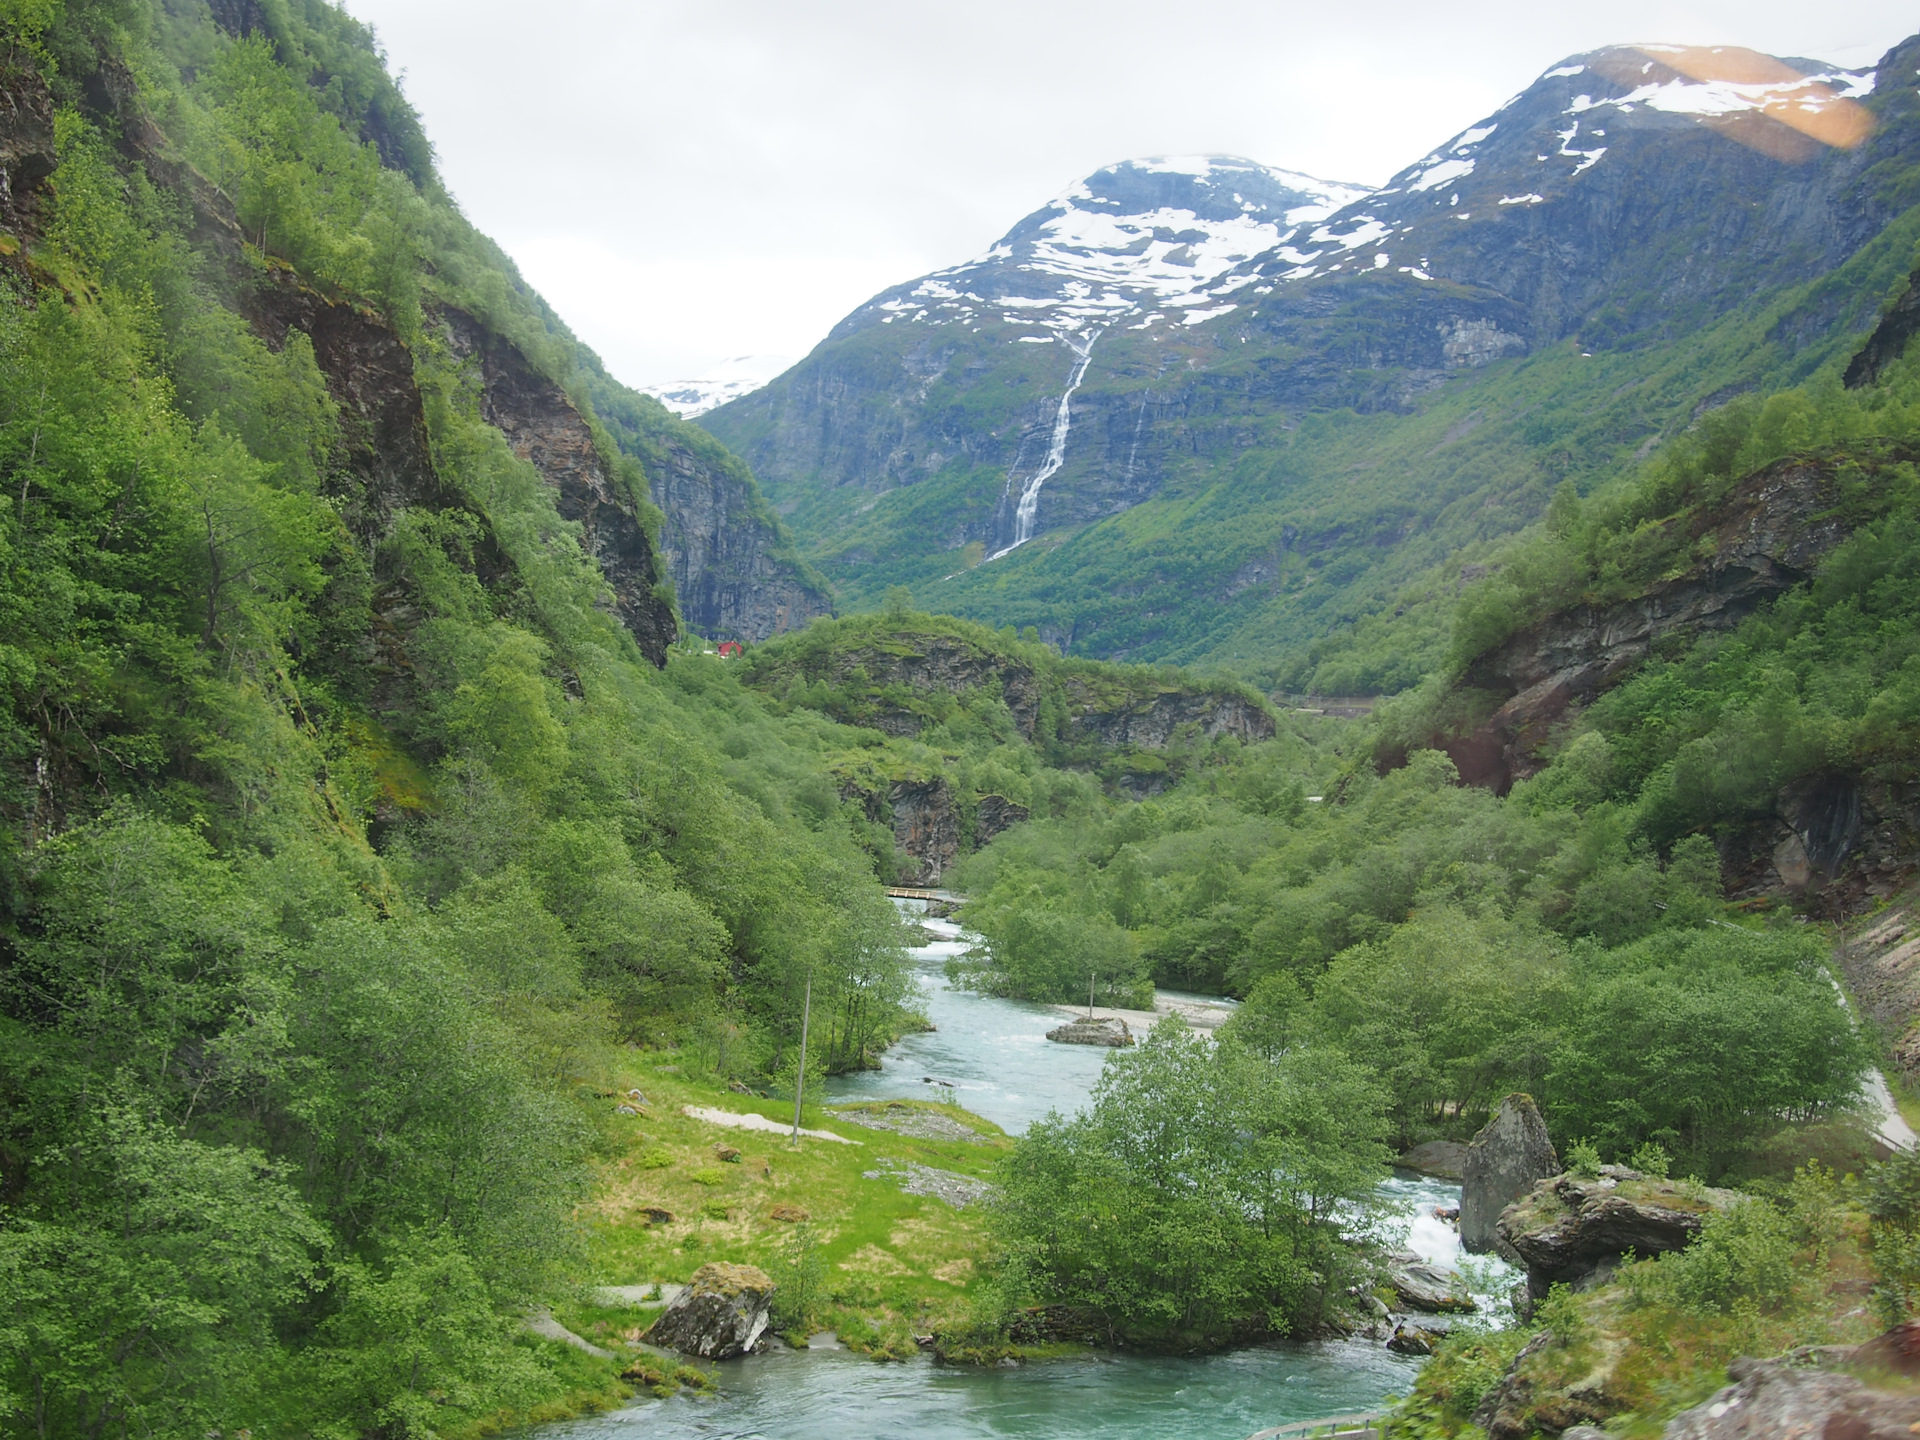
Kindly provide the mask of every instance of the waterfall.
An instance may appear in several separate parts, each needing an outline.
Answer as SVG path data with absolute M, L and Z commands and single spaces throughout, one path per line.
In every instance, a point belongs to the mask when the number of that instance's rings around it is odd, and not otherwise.
M 1016 507 L 1014 538 L 1010 544 L 987 558 L 998 559 L 1032 538 L 1040 490 L 1046 481 L 1061 468 L 1070 427 L 1070 401 L 1083 379 L 1090 363 L 1091 351 L 1100 331 L 1096 330 L 1086 336 L 1083 343 L 1077 343 L 1070 337 L 1062 337 L 1077 359 L 1058 407 L 1048 453 L 1044 463 L 1023 488 Z

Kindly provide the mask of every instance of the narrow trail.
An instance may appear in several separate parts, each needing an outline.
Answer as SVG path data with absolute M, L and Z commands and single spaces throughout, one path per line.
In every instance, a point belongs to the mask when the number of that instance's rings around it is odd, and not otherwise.
M 1057 410 L 1049 449 L 1045 462 L 1023 488 L 1016 506 L 1014 539 L 1009 545 L 989 556 L 989 560 L 1000 558 L 1032 539 L 1040 491 L 1046 481 L 1061 468 L 1070 429 L 1070 401 L 1083 380 L 1089 366 L 1093 347 L 1102 332 L 1096 329 L 1086 336 L 1083 344 L 1063 336 L 1064 342 L 1077 358 Z

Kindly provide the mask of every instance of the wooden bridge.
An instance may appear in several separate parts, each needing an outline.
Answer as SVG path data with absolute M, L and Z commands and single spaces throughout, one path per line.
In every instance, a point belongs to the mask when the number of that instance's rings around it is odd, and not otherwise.
M 884 892 L 890 897 L 944 902 L 955 904 L 964 903 L 966 897 L 955 893 L 939 889 L 889 886 Z

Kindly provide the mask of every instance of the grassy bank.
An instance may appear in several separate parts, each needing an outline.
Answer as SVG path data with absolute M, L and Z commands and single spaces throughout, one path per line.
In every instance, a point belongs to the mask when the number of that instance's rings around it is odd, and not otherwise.
M 683 1075 L 673 1052 L 630 1052 L 617 1067 L 594 1199 L 585 1214 L 595 1283 L 606 1286 L 686 1281 L 701 1264 L 716 1260 L 758 1264 L 783 1281 L 798 1312 L 783 1308 L 779 1317 L 789 1331 L 834 1330 L 850 1348 L 889 1358 L 915 1353 L 912 1335 L 928 1333 L 962 1315 L 982 1257 L 986 1234 L 978 1211 L 901 1188 L 913 1165 L 981 1180 L 1012 1143 L 996 1126 L 955 1106 L 933 1102 L 884 1102 L 859 1107 L 893 1124 L 950 1131 L 951 1138 L 898 1133 L 849 1123 L 824 1106 L 805 1105 L 803 1127 L 838 1134 L 853 1144 L 806 1137 L 793 1149 L 786 1135 L 722 1125 L 684 1114 L 689 1105 L 792 1123 L 792 1101 L 739 1094 Z M 655 1312 L 579 1305 L 555 1312 L 594 1343 L 611 1346 L 644 1327 Z M 640 1113 L 617 1114 L 624 1103 Z M 627 1097 L 638 1088 L 644 1105 Z

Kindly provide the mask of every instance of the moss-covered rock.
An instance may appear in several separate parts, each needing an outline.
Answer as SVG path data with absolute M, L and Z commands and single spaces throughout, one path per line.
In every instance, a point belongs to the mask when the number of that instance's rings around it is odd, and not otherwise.
M 767 1328 L 774 1281 L 757 1266 L 713 1261 L 698 1268 L 685 1288 L 647 1333 L 651 1343 L 715 1361 L 736 1357 L 754 1349 Z

